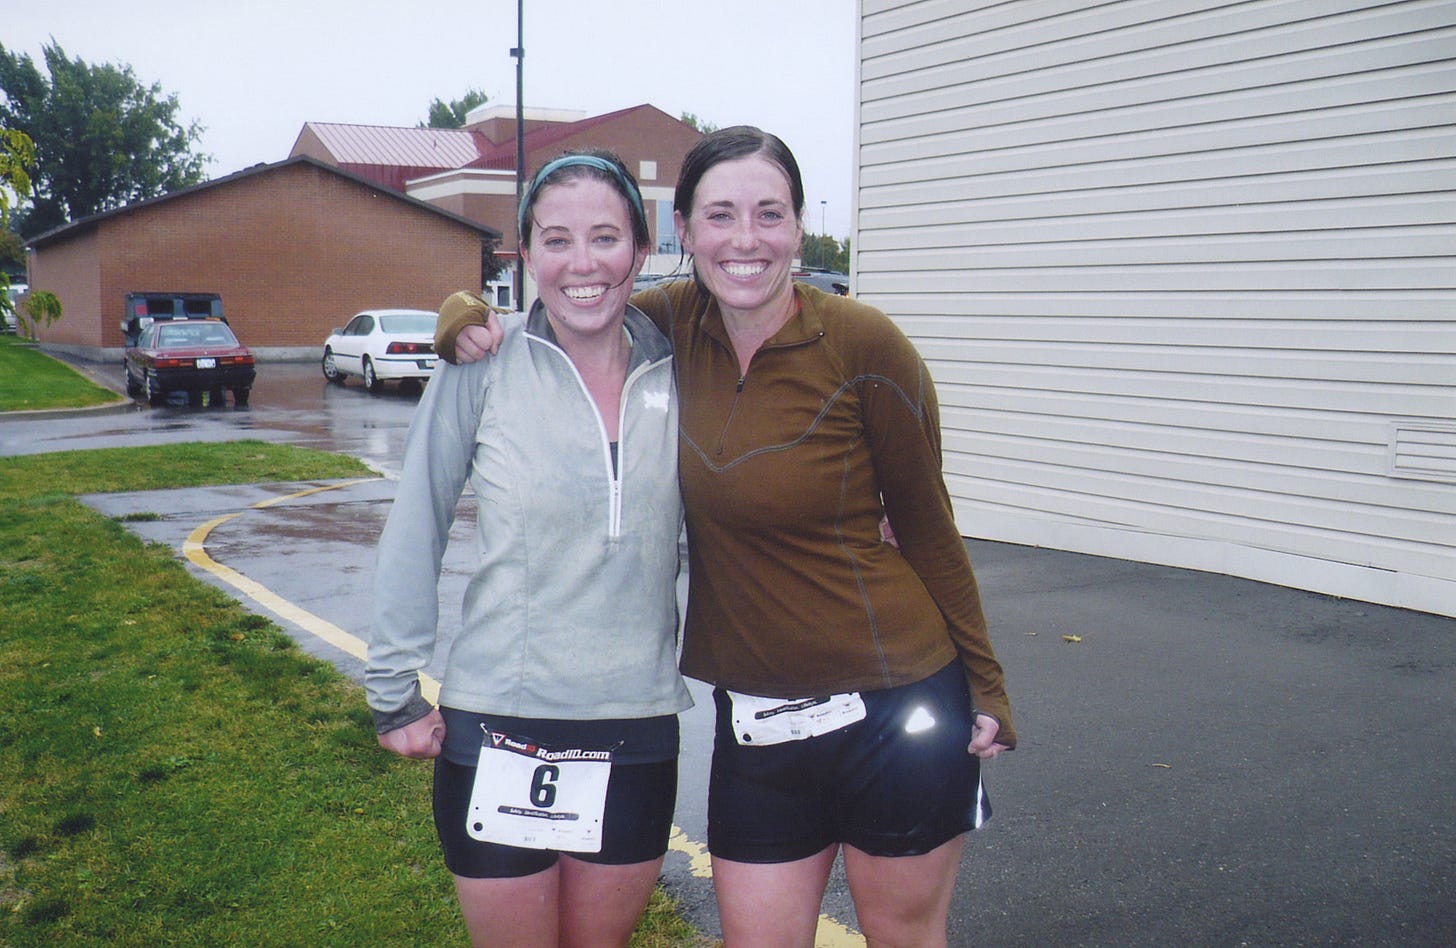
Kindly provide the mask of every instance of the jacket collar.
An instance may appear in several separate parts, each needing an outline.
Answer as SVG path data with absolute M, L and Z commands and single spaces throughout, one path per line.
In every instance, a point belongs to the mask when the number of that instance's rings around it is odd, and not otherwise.
M 824 335 L 823 322 L 812 293 L 822 292 L 798 283 L 792 283 L 795 300 L 795 311 L 784 325 L 772 336 L 764 342 L 761 348 L 772 348 L 796 345 L 817 340 Z M 731 344 L 719 305 L 716 300 L 704 293 L 708 301 L 700 321 L 702 331 L 730 349 Z
M 624 325 L 632 341 L 633 351 L 629 367 L 634 367 L 641 362 L 653 363 L 672 355 L 670 342 L 647 316 L 636 307 L 629 304 L 625 311 Z M 543 303 L 537 298 L 526 318 L 525 330 L 529 334 L 546 341 L 559 348 L 559 342 L 549 320 Z

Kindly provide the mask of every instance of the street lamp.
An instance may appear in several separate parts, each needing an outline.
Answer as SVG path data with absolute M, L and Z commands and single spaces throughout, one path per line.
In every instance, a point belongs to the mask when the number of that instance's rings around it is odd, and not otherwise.
M 523 81 L 524 48 L 523 39 L 523 0 L 517 0 L 517 45 L 509 51 L 516 62 L 516 207 L 520 206 L 523 195 L 524 180 Z M 517 257 L 515 279 L 515 311 L 524 311 L 525 267 L 521 244 L 521 235 L 518 226 L 516 238 Z
M 827 270 L 827 253 L 826 248 L 823 242 L 826 236 L 825 217 L 827 204 L 827 200 L 821 200 L 821 226 L 819 246 L 820 267 Z

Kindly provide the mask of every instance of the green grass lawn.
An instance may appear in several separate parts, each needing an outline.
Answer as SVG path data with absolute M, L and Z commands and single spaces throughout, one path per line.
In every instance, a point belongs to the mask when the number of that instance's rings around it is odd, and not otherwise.
M 430 766 L 389 755 L 377 746 L 362 691 L 325 662 L 304 655 L 278 627 L 189 573 L 172 549 L 142 540 L 74 499 L 73 494 L 222 483 L 313 481 L 368 475 L 356 459 L 288 446 L 251 441 L 70 452 L 0 459 L 0 945 L 447 946 L 467 943 L 449 877 L 441 862 L 429 811 Z M 695 944 L 698 940 L 660 893 L 633 944 L 652 946 Z M 0 379 L 17 354 L 0 346 Z
M 32 345 L 14 336 L 0 336 L 0 412 L 93 406 L 118 401 L 120 397 L 114 392 L 94 384 L 63 363 L 43 353 Z

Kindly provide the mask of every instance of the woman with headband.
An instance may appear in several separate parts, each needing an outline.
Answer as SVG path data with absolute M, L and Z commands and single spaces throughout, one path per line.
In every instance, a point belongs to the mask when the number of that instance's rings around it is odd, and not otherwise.
M 626 944 L 648 900 L 666 852 L 677 783 L 678 713 L 692 704 L 676 666 L 678 543 L 683 518 L 675 461 L 678 419 L 669 342 L 627 299 L 651 244 L 637 184 L 619 159 L 602 151 L 567 154 L 541 167 L 526 189 L 519 212 L 521 251 L 540 292 L 529 314 L 501 317 L 508 349 L 501 357 L 463 366 L 443 365 L 427 386 L 408 435 L 396 498 L 379 543 L 374 627 L 366 667 L 366 689 L 382 747 L 407 757 L 435 759 L 434 816 L 473 945 Z M 475 495 L 477 556 L 435 709 L 420 693 L 419 674 L 435 652 L 438 616 L 437 581 L 455 509 L 468 479 Z
M 934 386 L 916 349 L 883 312 L 791 281 L 792 265 L 801 243 L 804 194 L 797 162 L 780 138 L 740 125 L 706 134 L 684 158 L 674 197 L 675 222 L 694 277 L 644 290 L 631 300 L 672 338 L 682 416 L 679 453 L 691 564 L 682 671 L 713 685 L 717 717 L 708 806 L 708 841 L 725 943 L 729 946 L 812 946 L 820 904 L 835 857 L 841 854 L 859 925 L 870 945 L 945 945 L 948 912 L 967 832 L 988 815 L 979 764 L 1016 744 L 1002 670 L 990 643 L 973 573 L 942 476 L 938 406 Z M 442 311 L 436 346 L 443 358 L 508 357 L 477 305 L 457 305 Z M 881 526 L 887 516 L 896 543 L 882 542 Z

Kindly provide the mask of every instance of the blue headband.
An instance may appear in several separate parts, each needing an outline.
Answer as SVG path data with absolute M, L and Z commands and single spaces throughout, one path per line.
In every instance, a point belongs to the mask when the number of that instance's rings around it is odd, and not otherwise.
M 615 163 L 595 155 L 581 154 L 568 154 L 552 160 L 538 170 L 523 195 L 518 214 L 518 235 L 524 235 L 527 209 L 548 175 L 562 168 L 574 166 L 584 166 L 607 172 L 620 183 L 628 196 L 631 207 L 637 215 L 636 220 L 647 221 L 638 189 Z

